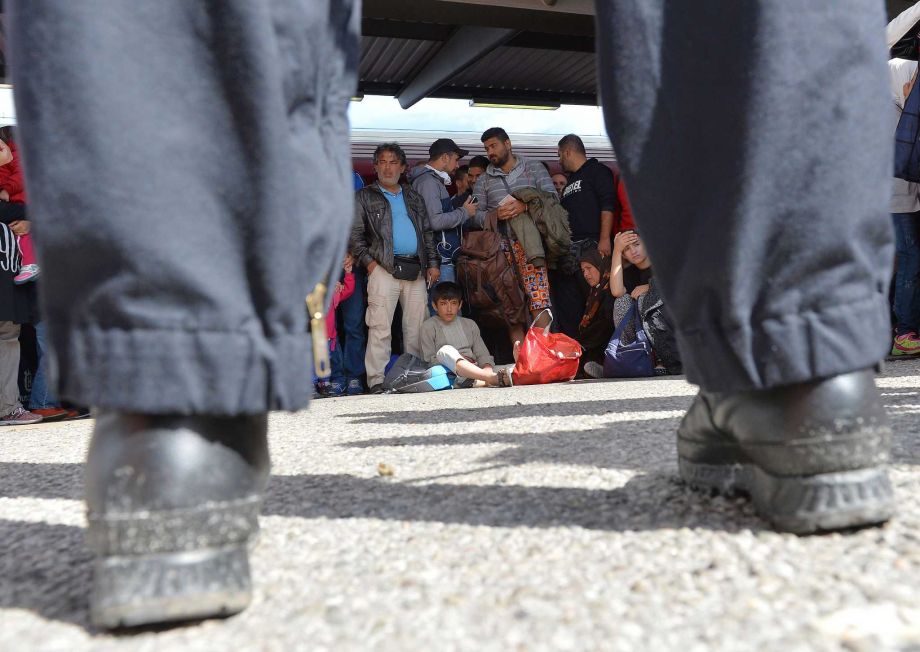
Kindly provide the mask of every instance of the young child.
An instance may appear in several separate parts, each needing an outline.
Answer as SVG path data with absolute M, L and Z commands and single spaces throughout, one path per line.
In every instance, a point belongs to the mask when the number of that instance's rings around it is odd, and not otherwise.
M 494 369 L 494 360 L 483 341 L 476 323 L 460 315 L 462 304 L 462 290 L 458 284 L 451 282 L 441 282 L 432 290 L 432 306 L 437 314 L 426 320 L 421 329 L 420 346 L 423 360 L 430 365 L 442 365 L 457 376 L 475 381 L 481 381 L 490 386 L 510 387 L 513 383 L 510 371 L 504 368 Z
M 18 150 L 9 127 L 0 130 L 0 201 L 22 205 L 26 204 L 26 196 Z M 13 282 L 18 285 L 37 279 L 41 271 L 36 260 L 30 234 L 22 232 L 18 225 L 22 224 L 27 225 L 28 221 L 22 220 L 11 221 L 9 225 L 16 235 L 21 257 L 20 269 Z
M 331 372 L 329 381 L 318 381 L 315 388 L 321 397 L 334 397 L 341 396 L 345 390 L 345 384 L 342 353 L 337 343 L 336 312 L 340 304 L 351 296 L 355 289 L 355 280 L 353 272 L 353 259 L 350 253 L 345 256 L 343 264 L 343 272 L 342 280 L 336 284 L 329 312 L 326 319 L 327 336 L 330 355 L 330 362 Z

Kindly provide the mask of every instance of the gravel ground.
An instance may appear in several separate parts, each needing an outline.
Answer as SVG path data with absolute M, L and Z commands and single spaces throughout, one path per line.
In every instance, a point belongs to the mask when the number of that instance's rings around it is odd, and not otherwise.
M 240 616 L 167 630 L 111 637 L 88 626 L 86 601 L 90 556 L 84 551 L 81 465 L 92 422 L 22 427 L 0 431 L 0 649 L 5 650 L 443 650 L 587 650 L 920 651 L 920 361 L 891 363 L 880 381 L 897 430 L 892 475 L 900 502 L 900 516 L 884 528 L 806 538 L 767 531 L 745 502 L 701 495 L 677 483 L 673 433 L 695 390 L 681 380 L 594 382 L 503 390 L 466 390 L 414 396 L 360 397 L 319 401 L 308 413 L 272 415 L 271 440 L 274 468 L 253 565 L 258 588 L 252 606 Z M 380 475 L 382 463 L 393 475 Z

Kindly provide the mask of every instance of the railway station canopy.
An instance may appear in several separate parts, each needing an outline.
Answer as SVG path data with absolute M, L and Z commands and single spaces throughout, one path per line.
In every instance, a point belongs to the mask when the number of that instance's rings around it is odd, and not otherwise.
M 594 0 L 364 0 L 362 12 L 362 50 L 358 93 L 395 96 L 405 109 L 426 97 L 459 98 L 477 102 L 519 105 L 597 104 L 594 31 Z M 5 11 L 8 1 L 0 0 L 0 81 L 10 83 L 6 52 L 6 33 L 9 27 Z M 885 0 L 889 20 L 914 5 L 916 0 Z
M 484 104 L 551 106 L 562 104 L 597 104 L 594 22 L 594 0 L 364 0 L 359 94 L 395 96 L 404 109 L 426 97 L 461 98 Z M 916 0 L 885 0 L 889 20 L 913 5 Z

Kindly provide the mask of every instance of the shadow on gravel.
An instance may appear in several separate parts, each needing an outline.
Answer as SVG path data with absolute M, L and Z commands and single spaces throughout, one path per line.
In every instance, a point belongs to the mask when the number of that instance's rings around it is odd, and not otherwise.
M 920 377 L 920 361 L 916 358 L 912 359 L 908 358 L 897 359 L 887 358 L 883 364 L 883 372 L 879 377 L 897 377 L 916 376 Z
M 83 500 L 83 474 L 84 468 L 82 464 L 52 463 L 8 463 L 0 463 L 0 498 L 31 497 L 49 499 Z
M 535 432 L 445 434 L 413 435 L 375 438 L 340 444 L 342 448 L 415 447 L 447 447 L 503 444 L 505 448 L 487 453 L 475 461 L 482 464 L 519 465 L 538 463 L 585 466 L 601 468 L 676 472 L 675 433 L 680 419 L 671 417 L 667 419 L 623 421 L 595 428 L 545 433 Z
M 668 473 L 651 473 L 635 477 L 622 487 L 610 490 L 509 485 L 409 484 L 382 478 L 368 479 L 344 475 L 272 476 L 262 514 L 315 519 L 371 518 L 398 521 L 416 521 L 496 527 L 575 527 L 611 531 L 643 531 L 667 528 L 701 528 L 732 532 L 744 529 L 761 530 L 763 525 L 746 501 L 711 496 L 690 490 Z
M 0 555 L 0 609 L 23 609 L 31 611 L 43 618 L 71 623 L 91 631 L 88 615 L 88 593 L 90 585 L 92 557 L 85 547 L 83 529 L 71 526 L 0 520 L 0 541 L 3 545 L 3 551 Z
M 586 401 L 563 402 L 550 404 L 522 404 L 499 406 L 484 409 L 480 407 L 409 411 L 358 413 L 344 416 L 356 424 L 443 424 L 537 416 L 548 417 L 594 415 L 606 414 L 617 412 L 686 411 L 692 400 L 692 396 L 619 399 L 601 399 Z

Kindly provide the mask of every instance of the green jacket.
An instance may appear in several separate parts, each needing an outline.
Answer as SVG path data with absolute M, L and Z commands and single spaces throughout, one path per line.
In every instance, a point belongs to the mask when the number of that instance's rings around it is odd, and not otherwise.
M 556 269 L 561 261 L 570 255 L 571 243 L 571 230 L 567 212 L 562 206 L 557 195 L 533 188 L 523 188 L 512 193 L 514 197 L 527 205 L 527 212 L 509 220 L 516 235 L 527 253 L 528 261 L 539 267 L 531 258 L 542 258 L 549 269 Z
M 527 262 L 537 267 L 546 267 L 546 256 L 541 235 L 532 217 L 527 211 L 507 220 L 515 236 L 522 246 L 526 256 Z M 512 193 L 515 197 L 524 201 L 518 196 L 519 192 L 527 192 L 530 188 Z

